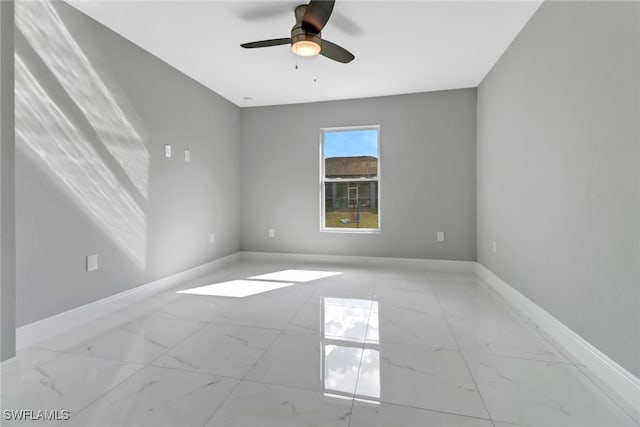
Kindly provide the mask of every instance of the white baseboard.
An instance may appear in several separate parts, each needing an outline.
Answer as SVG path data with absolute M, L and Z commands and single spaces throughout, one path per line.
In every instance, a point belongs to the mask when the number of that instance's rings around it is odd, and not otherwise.
M 102 299 L 87 304 L 17 328 L 16 333 L 16 347 L 19 349 L 30 346 L 54 337 L 78 326 L 120 309 L 183 282 L 191 280 L 237 261 L 240 253 L 235 253 L 187 270 Z
M 356 256 L 334 255 L 281 253 L 269 252 L 258 252 L 244 251 L 239 253 L 242 261 L 263 262 L 272 262 L 310 264 L 326 264 L 359 267 L 370 267 L 393 268 L 416 270 L 442 271 L 468 273 L 475 273 L 475 261 L 469 261 L 441 260 L 423 259 Z
M 524 315 L 580 363 L 585 365 L 599 380 L 622 399 L 625 407 L 640 408 L 640 380 L 570 329 L 565 325 L 500 278 L 481 264 L 476 262 L 476 272 L 479 278 L 504 299 Z
M 0 362 L 0 368 L 7 368 L 18 360 L 16 356 L 13 357 Z

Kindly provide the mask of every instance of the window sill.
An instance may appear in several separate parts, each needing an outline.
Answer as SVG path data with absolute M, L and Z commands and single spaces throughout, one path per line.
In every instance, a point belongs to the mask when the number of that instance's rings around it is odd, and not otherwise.
M 336 228 L 323 228 L 319 231 L 322 233 L 326 233 L 349 234 L 381 234 L 381 229 L 358 229 Z

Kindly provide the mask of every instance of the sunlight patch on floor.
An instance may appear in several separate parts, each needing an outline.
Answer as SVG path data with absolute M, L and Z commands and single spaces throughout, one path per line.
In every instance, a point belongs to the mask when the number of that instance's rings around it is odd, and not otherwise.
M 235 297 L 240 298 L 258 294 L 294 285 L 294 283 L 276 282 L 270 282 L 251 280 L 233 280 L 230 281 L 178 291 L 177 293 L 198 295 L 215 296 Z

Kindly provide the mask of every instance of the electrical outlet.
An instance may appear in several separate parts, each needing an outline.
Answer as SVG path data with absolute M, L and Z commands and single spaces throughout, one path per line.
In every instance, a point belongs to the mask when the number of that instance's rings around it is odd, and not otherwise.
M 94 271 L 98 269 L 98 255 L 96 254 L 91 254 L 86 257 L 86 270 L 87 272 Z
M 275 229 L 270 229 L 269 228 L 268 233 L 269 238 L 274 238 L 275 236 Z
M 185 149 L 184 152 L 184 156 L 185 162 L 190 162 L 191 158 L 190 150 L 189 149 Z
M 171 145 L 165 145 L 164 150 L 166 159 L 167 158 L 171 158 L 172 156 L 172 150 Z
M 215 235 L 214 233 L 210 233 L 209 240 L 212 245 L 215 241 Z
M 497 245 L 496 241 L 493 241 L 492 244 L 492 249 L 493 253 L 496 253 L 497 251 Z
M 437 241 L 440 242 L 444 242 L 445 240 L 445 232 L 441 231 L 439 232 L 437 232 Z

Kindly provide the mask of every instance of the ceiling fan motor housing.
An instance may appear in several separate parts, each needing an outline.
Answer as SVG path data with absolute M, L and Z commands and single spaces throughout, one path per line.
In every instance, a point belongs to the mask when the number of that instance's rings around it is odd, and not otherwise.
M 302 28 L 301 24 L 296 24 L 291 31 L 291 44 L 293 45 L 301 41 L 310 41 L 315 43 L 321 47 L 321 34 L 319 33 L 315 34 L 308 31 Z
M 293 27 L 291 31 L 291 44 L 293 45 L 301 41 L 309 41 L 321 45 L 321 36 L 320 32 L 316 33 L 308 31 L 302 27 L 303 19 L 307 9 L 308 4 L 300 4 L 295 9 L 295 13 L 296 23 Z

